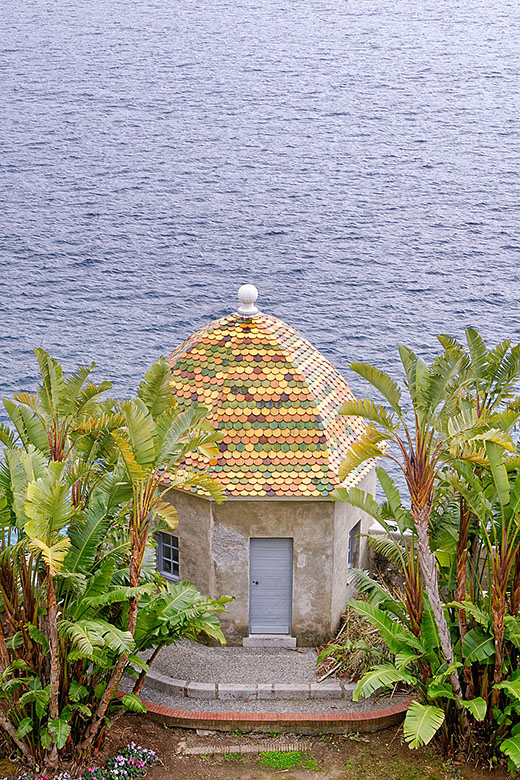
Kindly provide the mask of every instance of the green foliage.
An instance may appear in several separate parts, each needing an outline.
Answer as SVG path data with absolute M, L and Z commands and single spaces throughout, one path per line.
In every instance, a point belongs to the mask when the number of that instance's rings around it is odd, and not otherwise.
M 223 492 L 204 474 L 185 468 L 184 458 L 196 449 L 210 456 L 219 437 L 207 424 L 204 408 L 180 410 L 172 393 L 167 363 L 162 359 L 148 371 L 135 398 L 118 404 L 102 397 L 111 383 L 90 383 L 91 365 L 65 376 L 60 365 L 42 350 L 36 350 L 42 378 L 36 394 L 20 393 L 4 403 L 15 430 L 0 429 L 1 440 L 6 447 L 0 467 L 0 607 L 2 630 L 0 634 L 0 698 L 8 726 L 4 734 L 28 765 L 45 766 L 49 775 L 57 773 L 62 754 L 85 761 L 96 737 L 101 737 L 112 713 L 119 709 L 140 712 L 146 711 L 138 695 L 149 665 L 137 654 L 186 638 L 196 640 L 202 633 L 224 643 L 217 617 L 229 599 L 212 599 L 201 595 L 191 583 L 168 584 L 154 570 L 154 531 L 175 523 L 175 510 L 167 503 L 161 477 L 166 468 L 177 486 L 200 485 L 220 501 Z M 118 685 L 125 669 L 138 678 L 132 692 L 118 697 Z
M 448 756 L 454 751 L 480 761 L 494 763 L 507 757 L 513 770 L 520 767 L 520 456 L 510 436 L 519 416 L 520 345 L 512 346 L 508 339 L 490 350 L 475 329 L 466 329 L 466 347 L 447 335 L 438 337 L 443 350 L 429 365 L 405 346 L 399 349 L 411 402 L 411 415 L 402 413 L 400 389 L 388 376 L 361 363 L 353 366 L 388 402 L 394 414 L 366 400 L 345 405 L 345 412 L 365 418 L 369 424 L 339 471 L 342 479 L 362 463 L 376 455 L 376 449 L 397 463 L 404 474 L 408 495 L 402 498 L 394 482 L 381 467 L 376 470 L 385 496 L 381 502 L 355 488 L 335 490 L 335 497 L 364 511 L 382 526 L 384 534 L 370 543 L 401 572 L 403 591 L 392 592 L 360 571 L 356 582 L 365 599 L 349 602 L 379 633 L 393 657 L 385 664 L 375 664 L 359 681 L 354 698 L 403 683 L 414 688 L 417 698 L 409 709 L 404 726 L 405 741 L 415 748 L 437 737 Z M 393 423 L 397 414 L 400 428 Z
M 403 728 L 405 739 L 411 748 L 417 748 L 430 742 L 433 737 L 443 724 L 445 717 L 443 710 L 441 708 L 430 705 L 424 705 L 414 700 L 408 709 Z

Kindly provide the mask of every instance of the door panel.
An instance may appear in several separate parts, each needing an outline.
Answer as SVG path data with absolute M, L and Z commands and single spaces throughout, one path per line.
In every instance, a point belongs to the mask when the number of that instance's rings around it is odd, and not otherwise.
M 251 538 L 250 543 L 250 633 L 271 634 L 290 634 L 292 613 L 292 572 L 293 540 L 289 538 Z

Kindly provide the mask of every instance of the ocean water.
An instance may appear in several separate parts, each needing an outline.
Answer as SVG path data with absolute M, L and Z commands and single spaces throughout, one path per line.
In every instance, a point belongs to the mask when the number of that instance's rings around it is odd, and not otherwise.
M 431 357 L 439 331 L 460 336 L 468 323 L 478 328 L 491 344 L 505 337 L 520 341 L 519 297 L 520 263 L 520 6 L 516 0 L 268 0 L 211 0 L 131 0 L 18 0 L 3 6 L 0 22 L 0 309 L 0 395 L 34 387 L 37 373 L 32 347 L 42 345 L 69 367 L 95 359 L 100 377 L 113 379 L 115 394 L 131 393 L 150 364 L 207 321 L 236 309 L 238 286 L 249 281 L 260 288 L 259 306 L 296 326 L 342 371 L 357 394 L 365 391 L 348 364 L 362 359 L 397 373 L 399 341 Z

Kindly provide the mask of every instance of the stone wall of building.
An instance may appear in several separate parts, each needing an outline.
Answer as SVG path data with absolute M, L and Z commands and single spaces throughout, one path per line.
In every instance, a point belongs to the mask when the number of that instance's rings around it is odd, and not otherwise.
M 219 506 L 212 504 L 213 515 L 212 556 L 214 593 L 236 595 L 236 600 L 228 606 L 228 613 L 220 620 L 229 643 L 240 643 L 249 633 L 249 554 L 250 538 L 263 537 L 293 537 L 293 590 L 292 635 L 296 636 L 300 645 L 313 645 L 330 637 L 330 602 L 332 586 L 333 561 L 331 555 L 334 527 L 333 519 L 334 509 L 332 502 L 325 500 L 285 500 L 269 499 L 264 501 L 230 500 Z
M 369 550 L 365 536 L 368 532 L 373 521 L 366 513 L 346 503 L 336 502 L 334 510 L 334 545 L 333 549 L 334 567 L 331 606 L 331 620 L 332 632 L 334 633 L 344 612 L 347 599 L 355 595 L 355 589 L 352 578 L 349 574 L 349 537 L 351 531 L 359 521 L 360 536 L 357 541 L 359 552 L 358 559 L 352 561 L 352 566 L 356 568 L 368 569 L 370 565 Z M 356 487 L 375 495 L 376 481 L 375 469 L 372 469 L 361 481 Z
M 179 567 L 180 579 L 184 581 L 191 581 L 202 594 L 213 595 L 212 590 L 210 556 L 211 505 L 208 500 L 184 492 L 170 490 L 166 496 L 177 510 L 179 519 L 177 529 L 173 532 L 179 539 L 180 552 L 179 557 Z
M 371 521 L 365 514 L 349 505 L 324 499 L 269 499 L 263 500 L 229 499 L 221 505 L 186 493 L 171 490 L 168 497 L 179 513 L 179 523 L 175 534 L 179 537 L 180 579 L 192 581 L 201 592 L 216 597 L 224 594 L 236 597 L 227 607 L 228 612 L 220 617 L 223 630 L 230 644 L 240 644 L 249 633 L 249 593 L 250 583 L 249 560 L 250 538 L 293 538 L 293 573 L 292 634 L 302 646 L 312 646 L 327 641 L 334 632 L 345 607 L 346 599 L 354 592 L 348 576 L 348 551 L 350 530 L 360 521 L 362 534 L 367 534 Z M 375 472 L 370 472 L 358 486 L 372 493 L 375 488 Z M 369 565 L 366 541 L 361 537 L 359 565 L 365 569 Z

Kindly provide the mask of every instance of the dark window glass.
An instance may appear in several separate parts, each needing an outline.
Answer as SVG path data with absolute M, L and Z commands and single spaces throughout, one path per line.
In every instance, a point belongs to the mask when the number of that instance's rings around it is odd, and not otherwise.
M 175 580 L 179 580 L 179 541 L 177 537 L 165 532 L 158 533 L 158 549 L 157 562 L 159 572 L 168 579 Z
M 352 528 L 349 533 L 348 567 L 358 568 L 360 564 L 360 543 L 361 523 L 359 520 Z

